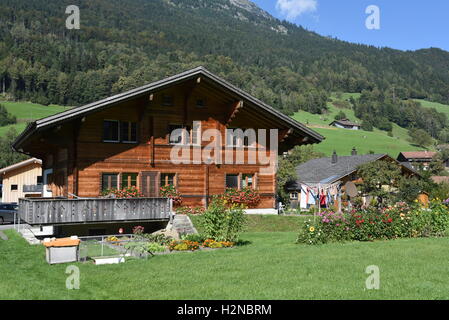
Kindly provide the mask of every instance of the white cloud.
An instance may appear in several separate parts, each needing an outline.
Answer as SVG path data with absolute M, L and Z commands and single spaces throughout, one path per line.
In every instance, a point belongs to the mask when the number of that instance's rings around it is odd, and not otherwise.
M 317 7 L 317 0 L 277 0 L 276 9 L 289 20 L 294 19 L 304 13 L 308 12 L 312 12 L 316 11 Z

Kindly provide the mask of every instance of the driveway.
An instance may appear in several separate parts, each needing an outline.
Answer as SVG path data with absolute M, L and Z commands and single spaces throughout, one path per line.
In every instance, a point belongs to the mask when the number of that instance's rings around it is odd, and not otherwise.
M 14 228 L 14 224 L 0 224 L 0 231 L 3 230 L 12 229 Z

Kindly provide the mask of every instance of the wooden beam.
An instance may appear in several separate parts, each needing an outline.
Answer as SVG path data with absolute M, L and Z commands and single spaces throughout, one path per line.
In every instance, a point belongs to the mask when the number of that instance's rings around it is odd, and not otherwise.
M 280 142 L 284 142 L 289 136 L 293 134 L 294 131 L 293 128 L 291 128 L 287 130 L 283 130 L 279 136 L 279 140 Z
M 236 102 L 235 102 L 232 108 L 232 110 L 229 116 L 227 121 L 226 126 L 229 126 L 232 121 L 238 113 L 243 107 L 243 101 L 241 100 Z

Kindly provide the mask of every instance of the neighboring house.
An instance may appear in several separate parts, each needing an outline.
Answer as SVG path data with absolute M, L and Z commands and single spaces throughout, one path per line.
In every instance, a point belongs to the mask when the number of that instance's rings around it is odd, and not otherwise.
M 327 197 L 327 203 L 337 201 L 337 196 L 341 189 L 347 182 L 363 183 L 357 173 L 357 168 L 361 165 L 376 161 L 388 161 L 398 163 L 401 167 L 403 174 L 408 175 L 418 175 L 415 171 L 402 165 L 386 154 L 374 154 L 358 155 L 354 148 L 351 156 L 339 156 L 335 153 L 330 157 L 314 159 L 300 165 L 295 169 L 299 180 L 287 184 L 287 189 L 290 194 L 290 199 L 293 207 L 299 206 L 303 209 L 307 208 L 311 205 L 317 204 L 317 199 L 318 195 L 323 194 Z
M 352 130 L 360 130 L 361 126 L 361 125 L 358 124 L 351 121 L 347 119 L 343 119 L 339 120 L 336 120 L 331 123 L 330 122 L 330 126 L 334 126 L 340 128 Z
M 0 170 L 0 176 L 3 182 L 2 202 L 17 203 L 19 198 L 28 197 L 37 197 L 42 196 L 43 189 L 42 170 L 41 166 L 43 161 L 35 158 L 32 158 L 4 168 Z
M 407 166 L 416 170 L 421 168 L 424 170 L 428 169 L 431 162 L 434 161 L 434 158 L 437 154 L 437 152 L 423 151 L 414 151 L 410 152 L 401 152 L 398 156 L 396 160 Z M 445 163 L 446 167 L 448 166 L 446 161 Z
M 107 189 L 135 186 L 147 197 L 158 197 L 161 186 L 174 185 L 183 197 L 182 205 L 205 206 L 213 195 L 222 194 L 227 187 L 241 188 L 247 186 L 258 190 L 261 195 L 261 201 L 258 208 L 275 208 L 276 173 L 262 174 L 260 169 L 267 169 L 270 165 L 260 164 L 193 163 L 185 164 L 174 164 L 170 158 L 173 148 L 183 146 L 187 150 L 204 150 L 211 141 L 201 141 L 200 136 L 208 129 L 219 129 L 221 143 L 217 150 L 221 155 L 233 143 L 238 145 L 231 153 L 233 160 L 236 156 L 236 150 L 243 151 L 246 160 L 250 151 L 260 151 L 264 149 L 259 140 L 250 146 L 247 139 L 226 136 L 226 128 L 279 129 L 279 155 L 297 145 L 321 142 L 324 138 L 319 134 L 253 97 L 203 68 L 199 67 L 154 83 L 33 122 L 24 131 L 13 144 L 14 150 L 41 158 L 52 196 L 73 197 L 97 197 Z M 186 129 L 177 137 L 170 136 L 176 129 Z M 265 150 L 265 155 L 277 157 L 269 150 Z M 192 160 L 191 154 L 185 159 Z

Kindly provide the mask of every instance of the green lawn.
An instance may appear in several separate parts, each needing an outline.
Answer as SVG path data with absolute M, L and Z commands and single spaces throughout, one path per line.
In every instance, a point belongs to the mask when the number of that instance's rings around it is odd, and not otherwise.
M 432 102 L 426 100 L 420 99 L 416 99 L 414 100 L 420 102 L 423 107 L 431 108 L 435 108 L 438 112 L 441 112 L 445 114 L 449 119 L 449 105 L 445 105 L 440 103 Z
M 376 153 L 386 153 L 395 158 L 402 151 L 409 151 L 422 150 L 422 148 L 412 145 L 408 140 L 408 135 L 407 130 L 393 123 L 393 137 L 389 137 L 385 131 L 375 129 L 371 132 L 361 130 L 357 131 L 342 129 L 328 126 L 339 112 L 343 111 L 349 120 L 356 122 L 361 123 L 360 119 L 356 118 L 352 109 L 342 108 L 338 108 L 330 101 L 328 105 L 329 112 L 322 115 L 301 111 L 296 112 L 293 116 L 294 119 L 306 125 L 326 137 L 325 141 L 315 146 L 315 149 L 324 153 L 329 157 L 335 149 L 339 155 L 350 155 L 351 150 L 354 146 L 362 154 L 372 151 Z M 343 93 L 340 100 L 347 100 L 352 95 L 355 99 L 361 94 L 349 93 Z M 331 99 L 336 100 L 335 95 L 332 95 Z
M 384 242 L 333 244 L 317 246 L 294 245 L 296 233 L 288 232 L 256 233 L 245 233 L 242 238 L 251 243 L 237 248 L 203 252 L 191 252 L 157 256 L 146 260 L 134 260 L 118 265 L 95 266 L 89 263 L 78 263 L 81 275 L 80 290 L 67 290 L 65 286 L 67 265 L 49 265 L 45 262 L 43 246 L 30 246 L 12 230 L 5 233 L 11 238 L 7 241 L 0 241 L 0 273 L 2 277 L 0 284 L 0 299 L 449 299 L 448 256 L 449 239 L 408 239 Z M 380 269 L 380 290 L 365 290 L 366 267 L 370 265 L 377 265 Z
M 64 111 L 68 109 L 68 107 L 61 106 L 57 105 L 50 105 L 46 106 L 38 104 L 27 102 L 20 102 L 0 101 L 0 103 L 4 105 L 8 111 L 8 112 L 17 117 L 18 121 L 39 119 L 52 115 L 56 113 Z
M 246 215 L 247 221 L 246 232 L 296 232 L 299 228 L 300 223 L 302 223 L 306 217 L 302 216 L 288 216 L 266 215 Z M 201 225 L 202 219 L 202 215 L 191 215 L 190 217 L 195 226 L 200 234 L 202 231 Z
M 0 127 L 0 136 L 3 136 L 11 127 L 15 128 L 18 134 L 22 132 L 25 128 L 28 122 L 34 120 L 43 118 L 66 110 L 71 107 L 67 107 L 56 105 L 52 105 L 46 106 L 38 104 L 27 102 L 20 102 L 0 101 L 0 104 L 4 105 L 10 114 L 17 116 L 17 123 L 13 125 L 4 126 Z
M 369 132 L 360 130 L 358 131 L 328 127 L 330 128 L 312 128 L 327 138 L 322 143 L 315 145 L 315 149 L 324 153 L 329 156 L 330 156 L 335 149 L 339 155 L 350 155 L 352 147 L 356 147 L 360 155 L 361 154 L 365 154 L 372 150 L 375 153 L 386 153 L 395 158 L 396 158 L 400 151 L 409 151 L 422 150 L 422 148 L 414 146 L 402 139 L 389 137 L 386 133 L 380 132 Z

